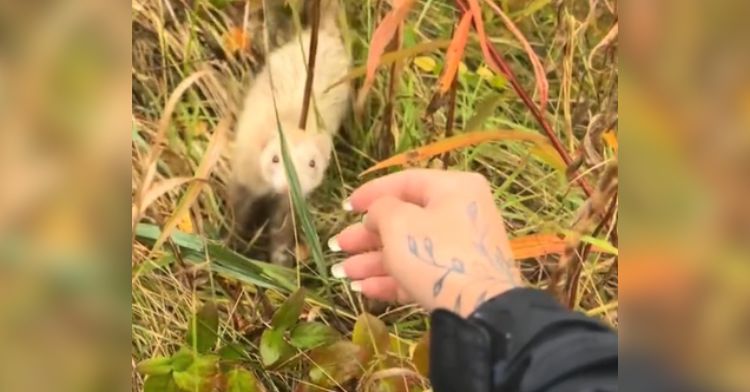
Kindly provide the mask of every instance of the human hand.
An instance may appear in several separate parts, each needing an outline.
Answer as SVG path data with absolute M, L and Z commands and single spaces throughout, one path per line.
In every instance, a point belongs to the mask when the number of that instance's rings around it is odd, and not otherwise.
M 360 291 L 368 298 L 405 303 L 415 301 L 426 309 L 445 308 L 464 316 L 468 315 L 485 300 L 521 285 L 520 272 L 515 265 L 501 215 L 496 206 L 487 180 L 479 174 L 466 172 L 415 169 L 392 174 L 369 182 L 356 189 L 345 204 L 344 209 L 366 213 L 362 222 L 351 225 L 329 241 L 331 250 L 348 252 L 350 257 L 331 269 L 335 277 L 352 279 L 351 290 Z

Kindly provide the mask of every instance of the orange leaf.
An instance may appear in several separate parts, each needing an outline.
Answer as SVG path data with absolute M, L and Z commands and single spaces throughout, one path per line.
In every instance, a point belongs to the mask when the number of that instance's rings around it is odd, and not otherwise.
M 358 96 L 356 106 L 360 108 L 364 105 L 364 99 L 372 86 L 381 57 L 402 22 L 408 14 L 414 0 L 394 0 L 394 7 L 383 19 L 374 32 L 371 40 L 368 53 L 366 78 Z
M 552 254 L 562 254 L 565 250 L 566 244 L 566 240 L 554 233 L 540 233 L 516 237 L 511 239 L 510 243 L 514 258 L 517 260 L 540 257 Z M 591 250 L 595 252 L 603 252 L 604 250 L 596 246 L 592 246 Z
M 533 234 L 529 235 L 517 237 L 510 240 L 511 247 L 514 258 L 518 260 L 523 259 L 539 257 L 551 254 L 561 254 L 565 248 L 565 240 L 559 237 L 555 234 Z
M 438 91 L 432 97 L 427 107 L 426 114 L 430 115 L 445 103 L 447 95 L 455 79 L 459 69 L 467 41 L 472 18 L 470 12 L 465 12 L 456 30 L 446 53 L 444 70 L 440 78 Z
M 529 132 L 514 130 L 496 130 L 492 131 L 485 131 L 469 132 L 446 138 L 430 144 L 402 153 L 393 156 L 377 163 L 360 174 L 362 176 L 375 171 L 390 167 L 399 165 L 412 164 L 446 152 L 488 141 L 515 140 L 532 142 L 538 145 L 543 145 L 549 142 L 543 136 Z
M 224 36 L 224 40 L 225 48 L 229 53 L 236 53 L 244 50 L 249 47 L 250 42 L 250 38 L 244 29 L 240 27 L 231 27 Z
M 501 8 L 492 1 L 486 1 L 493 10 L 502 18 L 505 25 L 514 35 L 519 40 L 527 54 L 534 70 L 537 91 L 540 101 L 540 108 L 542 112 L 544 112 L 547 104 L 549 87 L 544 68 L 538 57 L 528 41 L 520 30 L 515 25 L 511 19 L 503 12 Z
M 457 73 L 464 51 L 467 41 L 472 18 L 470 12 L 465 12 L 455 32 L 450 45 L 447 50 L 445 60 L 445 68 L 439 82 L 439 89 L 440 93 L 444 94 L 448 92 Z

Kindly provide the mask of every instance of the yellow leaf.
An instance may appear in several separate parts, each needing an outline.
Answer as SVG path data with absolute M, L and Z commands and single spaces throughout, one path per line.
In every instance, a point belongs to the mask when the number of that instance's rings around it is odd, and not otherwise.
M 192 220 L 189 211 L 186 211 L 178 221 L 177 223 L 177 227 L 180 231 L 191 234 L 194 233 L 194 228 Z
M 463 75 L 467 73 L 468 72 L 468 68 L 464 62 L 462 61 L 461 61 L 458 66 L 458 73 L 459 75 Z
M 476 73 L 482 78 L 488 80 L 492 79 L 495 75 L 486 65 L 482 65 L 477 69 Z
M 229 124 L 228 118 L 224 118 L 219 121 L 213 132 L 205 153 L 195 173 L 195 178 L 203 180 L 199 182 L 191 184 L 179 202 L 174 213 L 166 222 L 159 237 L 153 246 L 152 251 L 160 248 L 166 239 L 172 234 L 172 230 L 177 226 L 178 220 L 183 214 L 187 213 L 204 188 L 205 182 L 209 177 L 220 158 L 226 144 Z
M 414 63 L 417 67 L 426 72 L 431 72 L 435 70 L 436 66 L 436 61 L 432 57 L 426 56 L 419 56 L 414 59 Z
M 532 147 L 530 151 L 532 155 L 556 169 L 556 170 L 564 172 L 567 166 L 555 149 L 549 143 L 544 145 L 539 145 Z
M 429 377 L 429 364 L 430 342 L 430 333 L 428 332 L 423 335 L 415 346 L 411 358 L 412 362 L 416 368 L 419 374 L 425 377 Z
M 618 140 L 614 130 L 610 130 L 602 134 L 602 137 L 606 145 L 609 147 L 616 153 L 618 152 Z
M 449 46 L 451 40 L 437 40 L 433 41 L 426 41 L 415 45 L 415 46 L 388 52 L 382 55 L 379 60 L 378 66 L 386 66 L 403 59 L 414 56 L 421 53 L 428 52 L 447 47 Z M 334 83 L 326 87 L 324 91 L 325 93 L 334 87 L 362 76 L 366 74 L 367 70 L 366 66 L 361 66 L 354 68 L 341 78 Z
M 494 130 L 490 131 L 483 131 L 469 132 L 461 134 L 448 138 L 399 154 L 393 156 L 377 163 L 360 174 L 362 176 L 372 172 L 394 166 L 410 164 L 412 165 L 418 162 L 446 152 L 488 141 L 514 140 L 531 142 L 540 145 L 544 145 L 548 144 L 547 139 L 541 135 L 529 132 L 514 130 Z

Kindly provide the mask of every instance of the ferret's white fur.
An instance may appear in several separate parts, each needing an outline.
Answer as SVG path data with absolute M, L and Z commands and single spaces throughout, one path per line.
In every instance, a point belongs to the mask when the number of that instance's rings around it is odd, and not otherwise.
M 252 195 L 264 195 L 270 193 L 286 193 L 288 189 L 287 179 L 281 154 L 272 96 L 275 96 L 279 119 L 299 179 L 303 194 L 307 195 L 321 183 L 328 166 L 333 144 L 331 140 L 340 127 L 348 109 L 351 92 L 349 85 L 345 83 L 324 91 L 347 73 L 352 65 L 335 21 L 335 12 L 329 9 L 322 12 L 318 41 L 313 88 L 313 97 L 308 114 L 306 131 L 298 129 L 306 78 L 306 67 L 311 33 L 308 28 L 288 43 L 271 52 L 267 58 L 266 66 L 260 71 L 246 96 L 236 129 L 233 164 L 233 184 L 245 187 Z M 272 76 L 274 89 L 272 93 L 269 72 Z M 318 125 L 316 108 L 322 122 Z

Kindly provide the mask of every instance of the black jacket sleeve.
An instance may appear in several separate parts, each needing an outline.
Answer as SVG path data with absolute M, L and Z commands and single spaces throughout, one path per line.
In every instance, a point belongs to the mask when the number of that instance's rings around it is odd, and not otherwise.
M 547 293 L 534 289 L 521 288 L 511 290 L 486 302 L 466 319 L 446 310 L 435 310 L 432 315 L 430 378 L 435 392 L 467 391 L 488 392 L 521 392 L 616 391 L 618 378 L 618 338 L 612 330 L 598 322 L 581 314 L 564 309 Z

